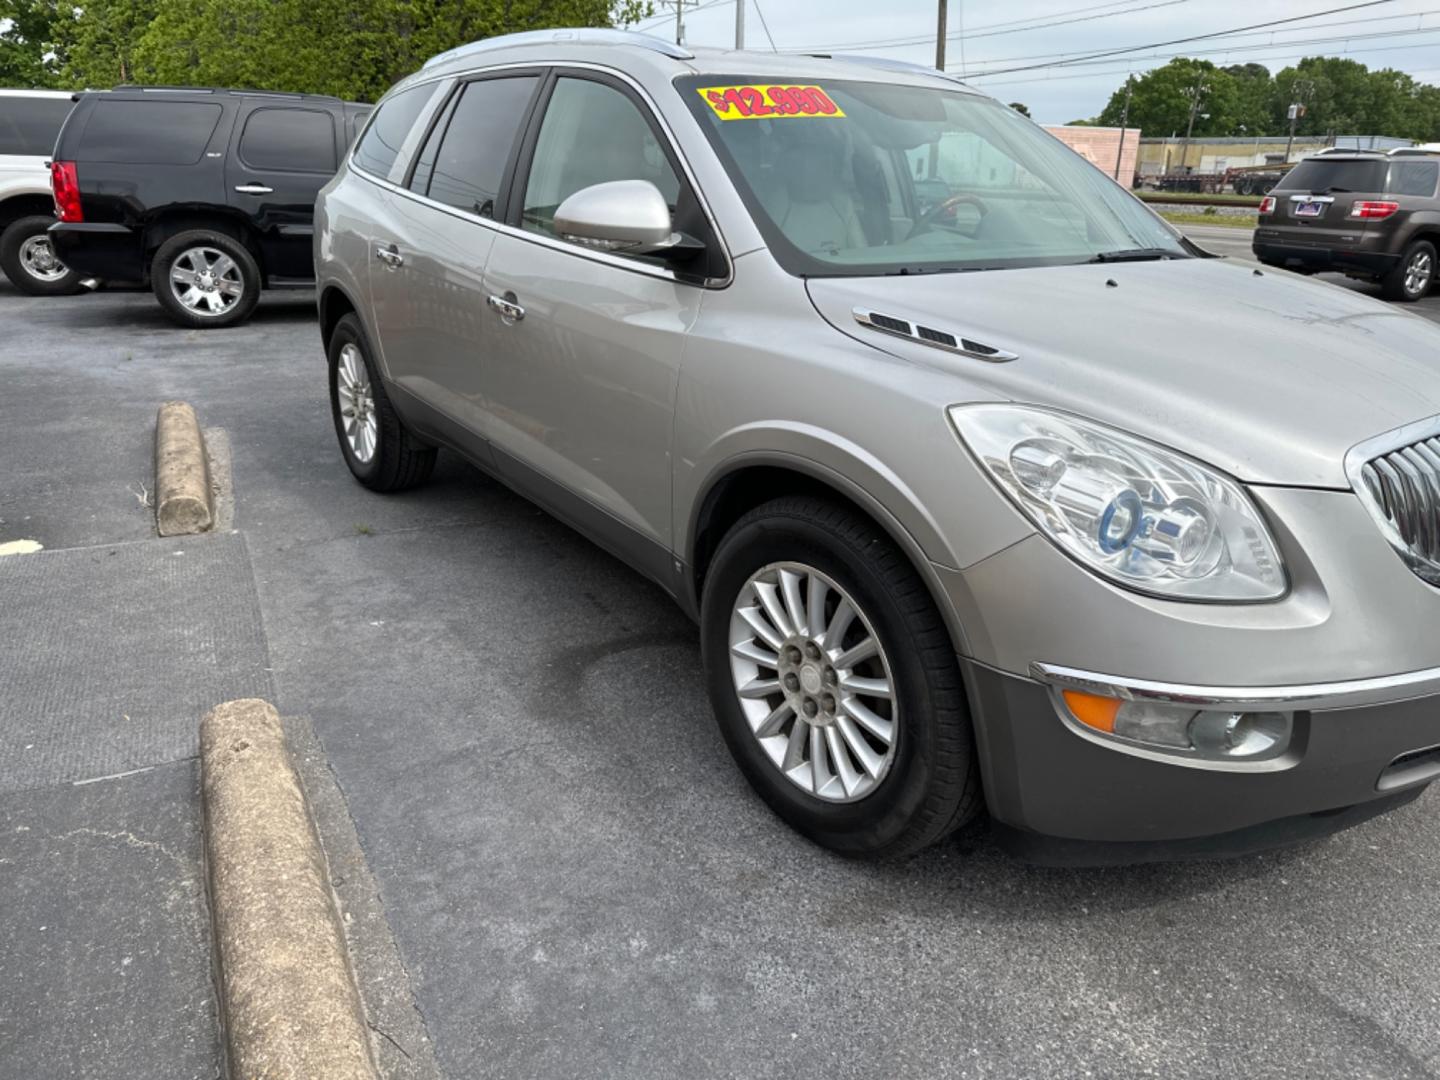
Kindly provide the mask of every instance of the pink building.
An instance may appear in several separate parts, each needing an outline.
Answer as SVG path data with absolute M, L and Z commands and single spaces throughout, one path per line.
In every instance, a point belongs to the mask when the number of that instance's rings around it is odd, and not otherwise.
M 1118 179 L 1127 189 L 1131 186 L 1136 173 L 1141 131 L 1137 128 L 1125 128 L 1123 150 L 1121 144 L 1121 129 L 1084 126 L 1055 126 L 1045 125 L 1045 129 L 1108 175 L 1116 176 L 1117 150 L 1120 155 Z

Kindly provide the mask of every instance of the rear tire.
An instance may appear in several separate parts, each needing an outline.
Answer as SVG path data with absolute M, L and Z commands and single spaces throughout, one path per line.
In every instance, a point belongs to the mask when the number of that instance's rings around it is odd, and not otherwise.
M 1408 245 L 1394 270 L 1381 279 L 1382 294 L 1385 299 L 1400 302 L 1413 302 L 1423 298 L 1430 290 L 1435 279 L 1437 254 L 1434 244 L 1425 240 L 1419 240 Z
M 169 317 L 180 326 L 195 329 L 214 329 L 237 325 L 249 318 L 258 302 L 262 281 L 257 261 L 245 245 L 229 235 L 209 230 L 197 229 L 180 233 L 163 243 L 152 260 L 150 274 L 152 291 Z
M 436 460 L 436 448 L 425 445 L 408 431 L 389 399 L 357 316 L 349 313 L 339 320 L 328 342 L 329 389 L 334 425 L 347 466 L 360 483 L 377 492 L 396 492 L 419 485 L 429 478 Z
M 815 842 L 847 856 L 874 858 L 906 855 L 938 840 L 973 818 L 980 810 L 980 784 L 968 708 L 953 643 L 927 589 L 905 556 L 875 524 L 853 510 L 821 498 L 798 496 L 776 499 L 743 516 L 722 540 L 711 563 L 702 592 L 701 635 L 707 685 L 722 735 L 741 770 L 758 793 L 783 820 Z M 846 630 L 832 636 L 842 601 L 859 613 Z M 779 582 L 780 612 L 770 613 L 763 600 Z M 796 609 L 803 611 L 804 626 L 796 627 Z M 787 573 L 793 596 L 784 596 Z M 879 647 L 867 653 L 867 639 Z M 809 591 L 818 577 L 819 593 Z
M 33 296 L 68 295 L 82 291 L 80 274 L 64 266 L 55 255 L 47 234 L 49 227 L 56 222 L 53 216 L 34 215 L 16 219 L 0 233 L 0 268 L 19 291 Z

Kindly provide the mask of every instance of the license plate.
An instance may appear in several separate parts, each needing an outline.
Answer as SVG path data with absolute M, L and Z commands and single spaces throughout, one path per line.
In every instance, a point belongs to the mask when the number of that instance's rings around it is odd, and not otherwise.
M 1294 216 L 1299 217 L 1318 217 L 1323 214 L 1325 204 L 1318 201 L 1300 201 L 1295 204 L 1294 211 Z

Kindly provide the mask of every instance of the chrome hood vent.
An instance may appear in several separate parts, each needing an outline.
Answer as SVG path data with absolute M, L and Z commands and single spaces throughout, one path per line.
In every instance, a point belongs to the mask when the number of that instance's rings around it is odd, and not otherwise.
M 976 341 L 955 333 L 918 324 L 903 318 L 857 307 L 852 310 L 856 322 L 879 332 L 909 339 L 922 344 L 989 362 L 1004 362 L 1018 359 L 1018 354 Z
M 1390 544 L 1410 569 L 1426 582 L 1440 587 L 1440 415 L 1414 423 L 1356 445 L 1346 456 L 1345 467 L 1354 489 Z

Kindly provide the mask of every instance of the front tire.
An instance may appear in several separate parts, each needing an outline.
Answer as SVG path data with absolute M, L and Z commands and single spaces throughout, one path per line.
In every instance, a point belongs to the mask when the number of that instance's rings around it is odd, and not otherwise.
M 1382 294 L 1388 301 L 1413 302 L 1422 298 L 1429 292 L 1435 278 L 1437 263 L 1436 247 L 1428 241 L 1420 240 L 1408 245 L 1395 269 L 1381 279 Z
M 70 295 L 82 290 L 80 273 L 67 268 L 56 256 L 48 234 L 48 228 L 56 222 L 53 216 L 33 215 L 16 219 L 0 233 L 0 268 L 18 290 L 31 296 Z
M 258 301 L 262 283 L 258 263 L 243 243 L 228 235 L 198 228 L 180 233 L 163 243 L 152 260 L 150 273 L 152 290 L 161 306 L 174 322 L 183 327 L 197 329 L 223 328 L 240 324 L 250 317 Z
M 396 492 L 419 485 L 428 479 L 436 461 L 436 450 L 420 442 L 407 429 L 389 399 L 356 315 L 348 314 L 339 320 L 328 344 L 329 388 L 333 421 L 345 461 L 356 479 L 374 492 Z
M 707 685 L 721 731 L 739 767 L 762 798 L 790 825 L 824 847 L 855 857 L 887 857 L 908 854 L 942 838 L 979 813 L 980 787 L 968 710 L 953 643 L 925 586 L 900 550 L 866 517 L 825 499 L 797 496 L 774 500 L 743 516 L 723 539 L 710 565 L 703 591 L 701 629 Z

